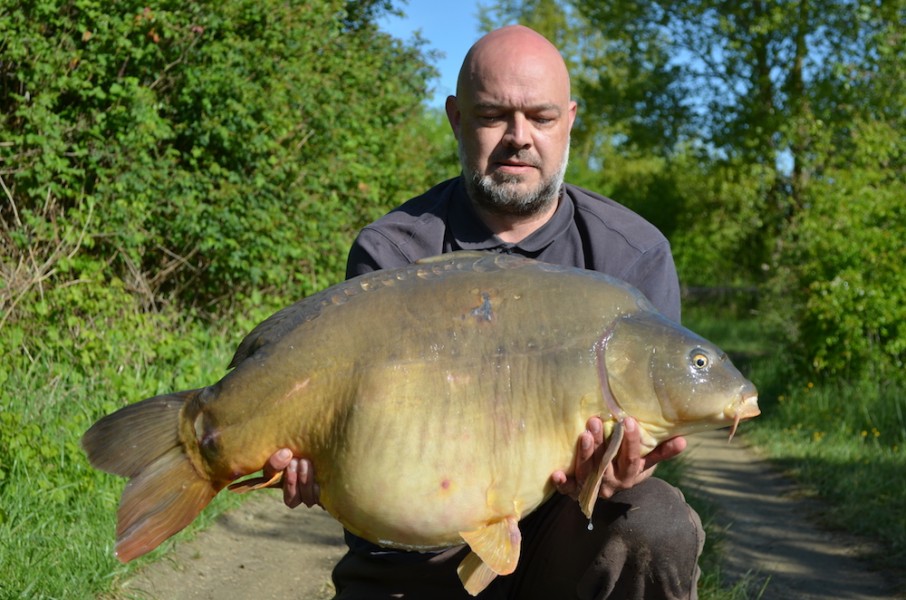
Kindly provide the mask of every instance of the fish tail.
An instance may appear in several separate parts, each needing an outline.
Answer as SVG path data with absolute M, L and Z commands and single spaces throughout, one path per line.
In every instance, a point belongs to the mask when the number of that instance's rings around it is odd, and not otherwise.
M 82 446 L 90 462 L 95 468 L 130 479 L 123 492 L 118 510 L 115 554 L 121 562 L 128 562 L 149 552 L 190 523 L 212 499 L 219 490 L 193 463 L 179 434 L 182 407 L 197 396 L 200 389 L 154 397 L 125 407 L 99 420 L 82 436 Z

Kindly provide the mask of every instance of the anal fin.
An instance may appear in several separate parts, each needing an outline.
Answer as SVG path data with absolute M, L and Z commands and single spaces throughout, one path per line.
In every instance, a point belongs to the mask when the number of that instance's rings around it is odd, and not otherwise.
M 518 527 L 518 520 L 512 516 L 470 532 L 460 532 L 461 537 L 469 544 L 471 551 L 457 569 L 458 574 L 467 592 L 474 596 L 486 588 L 497 575 L 507 575 L 514 571 L 519 559 L 521 547 L 521 533 Z
M 470 552 L 463 560 L 457 568 L 457 572 L 464 587 L 470 595 L 476 596 L 486 588 L 498 575 L 485 563 L 481 559 L 475 552 Z

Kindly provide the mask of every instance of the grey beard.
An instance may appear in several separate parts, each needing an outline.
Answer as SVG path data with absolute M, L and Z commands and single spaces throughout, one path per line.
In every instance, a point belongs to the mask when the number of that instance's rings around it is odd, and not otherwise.
M 485 176 L 477 173 L 467 162 L 461 142 L 459 148 L 459 155 L 467 191 L 471 199 L 480 207 L 495 215 L 528 216 L 539 213 L 551 205 L 558 198 L 560 189 L 563 183 L 568 162 L 569 144 L 567 146 L 560 167 L 556 173 L 540 183 L 538 187 L 525 193 L 518 192 L 511 184 L 517 184 L 521 179 L 517 176 L 498 175 L 498 181 L 489 175 Z

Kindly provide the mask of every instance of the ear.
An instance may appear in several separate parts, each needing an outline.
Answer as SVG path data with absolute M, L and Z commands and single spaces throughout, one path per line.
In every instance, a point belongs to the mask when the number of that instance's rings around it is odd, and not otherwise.
M 455 137 L 459 142 L 460 138 L 461 114 L 456 96 L 451 95 L 446 98 L 445 106 L 447 117 Z
M 574 100 L 571 100 L 569 104 L 569 109 L 568 113 L 569 115 L 569 129 L 571 130 L 577 114 L 578 103 Z

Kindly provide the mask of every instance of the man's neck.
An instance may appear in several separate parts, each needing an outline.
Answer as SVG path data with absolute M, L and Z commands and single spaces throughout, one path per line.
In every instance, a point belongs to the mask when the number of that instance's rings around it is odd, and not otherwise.
M 559 200 L 555 200 L 538 213 L 527 215 L 503 215 L 487 211 L 473 202 L 473 206 L 478 216 L 489 229 L 494 234 L 503 242 L 511 244 L 517 244 L 539 229 L 551 219 L 559 204 Z

